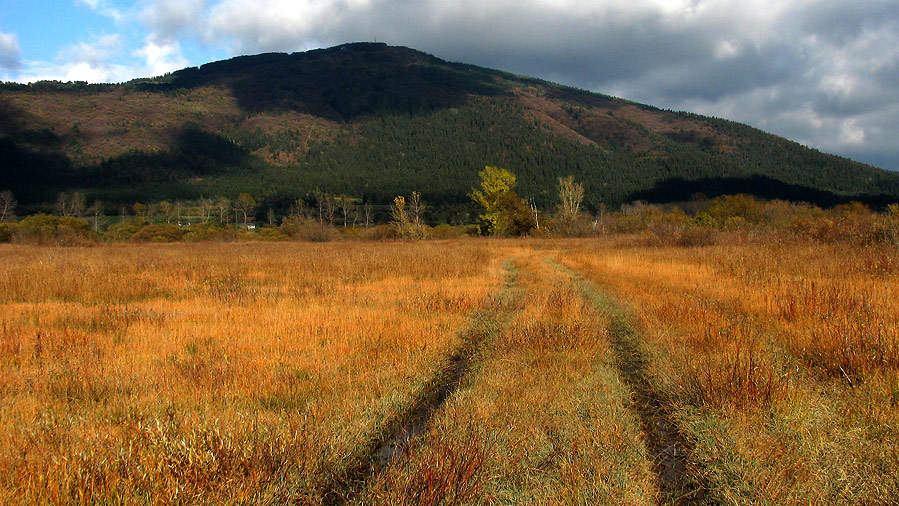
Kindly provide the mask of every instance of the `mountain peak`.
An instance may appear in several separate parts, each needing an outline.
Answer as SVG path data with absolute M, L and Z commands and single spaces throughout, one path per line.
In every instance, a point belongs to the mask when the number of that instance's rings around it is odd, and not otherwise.
M 473 65 L 451 63 L 413 49 L 372 42 L 355 42 L 312 51 L 241 56 L 178 71 L 163 78 L 100 86 L 9 86 L 0 97 L 0 190 L 11 188 L 23 204 L 54 200 L 57 191 L 79 188 L 108 203 L 250 193 L 265 199 L 289 201 L 318 191 L 357 196 L 373 202 L 390 202 L 395 195 L 418 191 L 434 206 L 448 209 L 468 202 L 467 195 L 484 165 L 503 166 L 519 174 L 520 192 L 542 205 L 552 206 L 557 177 L 571 175 L 584 183 L 588 205 L 615 204 L 635 199 L 662 201 L 685 199 L 698 192 L 710 196 L 736 192 L 830 204 L 856 198 L 876 204 L 899 199 L 899 175 L 816 151 L 737 123 L 686 113 L 674 112 Z

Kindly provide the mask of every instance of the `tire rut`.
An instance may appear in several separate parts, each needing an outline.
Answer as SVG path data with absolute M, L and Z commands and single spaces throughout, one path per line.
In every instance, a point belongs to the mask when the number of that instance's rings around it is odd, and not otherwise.
M 476 355 L 486 341 L 498 333 L 511 316 L 515 298 L 512 293 L 515 282 L 515 269 L 513 260 L 506 262 L 506 275 L 505 286 L 486 307 L 476 312 L 471 323 L 464 331 L 461 346 L 449 356 L 440 372 L 433 377 L 424 390 L 424 394 L 388 424 L 381 437 L 372 442 L 365 454 L 358 462 L 328 484 L 323 499 L 323 505 L 338 506 L 352 503 L 355 496 L 365 483 L 401 457 L 414 439 L 426 432 L 430 420 L 438 409 L 459 389 L 472 366 Z
M 652 462 L 662 496 L 662 504 L 688 506 L 714 503 L 708 495 L 709 487 L 692 468 L 690 458 L 693 448 L 691 443 L 671 420 L 670 404 L 663 393 L 653 386 L 646 372 L 648 360 L 639 348 L 639 337 L 631 326 L 623 309 L 608 295 L 600 291 L 589 281 L 570 269 L 551 260 L 546 260 L 550 265 L 570 275 L 584 296 L 609 317 L 610 342 L 620 376 L 632 394 L 632 407 L 638 416 L 646 439 L 646 447 Z
M 615 318 L 611 326 L 611 343 L 622 379 L 633 394 L 632 405 L 639 417 L 646 439 L 647 450 L 653 461 L 653 466 L 658 478 L 658 482 L 666 504 L 683 505 L 708 504 L 707 486 L 699 482 L 696 476 L 690 472 L 690 463 L 689 456 L 693 449 L 690 443 L 671 420 L 667 402 L 662 394 L 654 388 L 645 373 L 647 362 L 634 341 L 635 336 L 627 323 Z

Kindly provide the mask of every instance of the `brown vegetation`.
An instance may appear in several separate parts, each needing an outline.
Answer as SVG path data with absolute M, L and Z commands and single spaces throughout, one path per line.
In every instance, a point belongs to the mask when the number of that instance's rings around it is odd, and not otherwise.
M 0 503 L 316 503 L 335 500 L 363 504 L 630 504 L 687 503 L 697 498 L 733 504 L 893 504 L 899 496 L 899 431 L 899 307 L 895 299 L 899 258 L 886 233 L 895 217 L 849 206 L 828 212 L 784 204 L 728 198 L 705 206 L 701 219 L 646 206 L 615 215 L 605 226 L 642 222 L 636 232 L 592 239 L 469 240 L 404 242 L 129 244 L 61 248 L 18 244 L 0 245 L 0 434 Z M 425 431 L 386 466 L 373 465 L 374 448 L 429 392 L 471 331 L 482 335 L 459 386 L 429 417 Z M 673 497 L 654 424 L 663 420 L 681 453 L 674 480 L 693 487 Z M 35 217 L 28 223 L 36 235 L 61 233 L 65 218 Z M 696 228 L 709 231 L 709 241 L 661 241 L 669 233 Z M 795 222 L 840 231 L 829 236 L 793 230 Z
M 327 485 L 346 470 L 388 417 L 417 393 L 455 342 L 455 330 L 498 284 L 502 270 L 494 253 L 481 244 L 456 245 L 451 259 L 441 244 L 341 244 L 322 246 L 266 245 L 264 253 L 249 244 L 158 245 L 59 250 L 9 245 L 1 250 L 0 301 L 3 316 L 0 331 L 0 386 L 4 400 L 0 413 L 0 503 L 167 503 L 239 501 L 316 503 Z

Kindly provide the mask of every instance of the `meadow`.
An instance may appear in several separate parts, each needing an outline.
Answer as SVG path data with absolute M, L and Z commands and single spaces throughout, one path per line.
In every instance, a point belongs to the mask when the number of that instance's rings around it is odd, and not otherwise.
M 0 504 L 897 504 L 899 493 L 899 255 L 889 246 L 748 234 L 737 229 L 701 245 L 657 244 L 638 234 L 583 239 L 466 239 L 443 241 L 114 244 L 65 247 L 0 243 Z

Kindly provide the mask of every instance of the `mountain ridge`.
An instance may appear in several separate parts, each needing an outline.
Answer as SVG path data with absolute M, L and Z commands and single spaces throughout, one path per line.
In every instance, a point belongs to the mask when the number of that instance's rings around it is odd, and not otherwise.
M 305 52 L 243 56 L 115 85 L 69 83 L 3 84 L 0 88 L 0 187 L 14 191 L 22 204 L 40 209 L 60 191 L 77 189 L 111 203 L 251 193 L 271 208 L 320 192 L 351 195 L 368 202 L 389 203 L 393 196 L 419 190 L 434 207 L 467 206 L 467 195 L 484 165 L 502 165 L 519 175 L 521 193 L 546 208 L 554 204 L 556 177 L 571 175 L 585 184 L 587 206 L 614 205 L 636 199 L 668 201 L 689 199 L 688 191 L 713 196 L 723 190 L 739 190 L 745 180 L 747 193 L 830 205 L 854 199 L 877 205 L 899 200 L 899 175 L 805 147 L 739 123 L 682 112 L 675 112 L 533 78 L 461 63 L 451 63 L 413 49 L 377 43 L 353 43 Z

